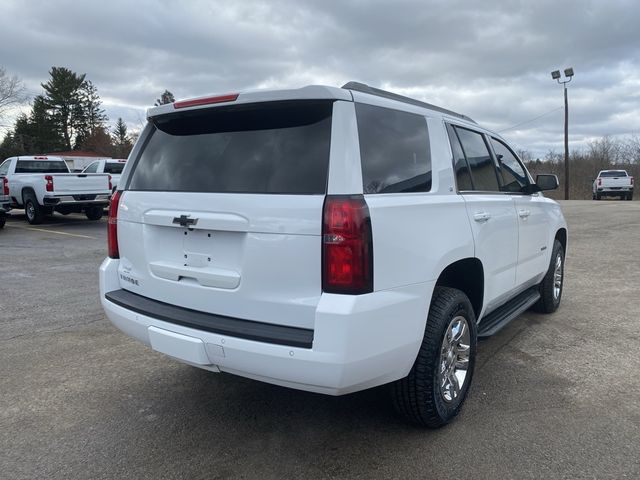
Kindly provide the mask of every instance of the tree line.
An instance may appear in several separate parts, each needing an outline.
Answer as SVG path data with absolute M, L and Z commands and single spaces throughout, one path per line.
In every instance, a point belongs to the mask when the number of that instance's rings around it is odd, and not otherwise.
M 20 114 L 15 121 L 13 127 L 7 130 L 0 144 L 0 159 L 18 155 L 42 154 L 62 151 L 87 150 L 102 155 L 117 158 L 126 158 L 129 154 L 137 136 L 136 132 L 131 133 L 122 118 L 118 118 L 113 128 L 109 128 L 106 114 L 96 86 L 83 74 L 79 74 L 65 67 L 51 67 L 48 81 L 41 83 L 43 92 L 32 99 L 30 112 Z M 17 77 L 9 77 L 4 69 L 0 68 L 0 121 L 8 109 L 26 101 L 24 85 Z M 172 93 L 166 90 L 156 101 L 155 105 L 173 102 L 174 98 Z

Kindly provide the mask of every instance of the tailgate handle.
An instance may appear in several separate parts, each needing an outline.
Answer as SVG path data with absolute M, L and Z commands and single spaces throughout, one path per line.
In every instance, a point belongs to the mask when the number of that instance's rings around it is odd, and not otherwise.
M 241 232 L 249 232 L 249 220 L 242 216 L 230 213 L 200 212 L 169 211 L 157 210 L 151 210 L 144 213 L 144 223 L 151 225 L 193 229 Z

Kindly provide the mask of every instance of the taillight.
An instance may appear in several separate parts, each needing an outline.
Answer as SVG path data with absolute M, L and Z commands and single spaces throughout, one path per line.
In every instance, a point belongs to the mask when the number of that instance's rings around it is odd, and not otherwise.
M 108 175 L 108 187 L 110 191 L 111 191 L 113 187 L 112 186 L 112 176 L 110 175 Z
M 10 194 L 9 187 L 8 179 L 5 177 L 3 177 L 3 195 L 7 196 Z
M 322 247 L 322 287 L 324 292 L 343 294 L 361 294 L 373 292 L 373 252 L 371 222 L 368 208 L 364 198 L 360 195 L 352 196 L 326 196 L 323 212 Z
M 632 187 L 634 184 L 634 177 L 630 177 L 631 185 Z
M 118 190 L 112 195 L 109 210 L 107 229 L 108 251 L 108 255 L 110 258 L 117 259 L 119 258 L 119 251 L 117 233 L 117 219 L 119 203 L 122 191 Z
M 51 175 L 45 175 L 46 187 L 47 188 L 45 188 L 47 192 L 52 192 L 54 191 L 54 187 L 53 178 Z
M 601 186 L 602 184 L 602 179 L 600 178 L 598 178 L 598 186 Z

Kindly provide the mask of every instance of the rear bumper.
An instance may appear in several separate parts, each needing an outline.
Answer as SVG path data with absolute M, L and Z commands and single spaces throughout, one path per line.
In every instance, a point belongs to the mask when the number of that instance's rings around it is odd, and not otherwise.
M 109 194 L 91 195 L 75 195 L 53 196 L 45 196 L 43 200 L 45 206 L 73 206 L 77 207 L 106 205 L 109 203 L 110 193 Z
M 118 277 L 118 260 L 106 259 L 100 268 L 100 284 L 101 302 L 110 321 L 126 334 L 159 351 L 186 363 L 213 371 L 222 371 L 292 388 L 334 395 L 339 395 L 369 388 L 396 380 L 407 375 L 415 359 L 423 337 L 428 307 L 435 281 L 357 296 L 323 294 L 316 310 L 315 323 L 310 348 L 255 340 L 178 324 L 122 306 L 108 299 L 106 295 L 121 289 Z
M 631 193 L 633 192 L 633 188 L 631 185 L 631 187 L 627 187 L 605 188 L 597 188 L 597 193 L 601 194 L 602 195 L 618 195 L 622 193 Z

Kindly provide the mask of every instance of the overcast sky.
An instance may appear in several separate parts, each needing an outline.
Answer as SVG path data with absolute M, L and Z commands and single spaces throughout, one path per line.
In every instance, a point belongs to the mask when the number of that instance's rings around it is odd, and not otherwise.
M 166 87 L 179 98 L 259 88 L 288 88 L 314 84 L 341 85 L 352 79 L 418 98 L 469 115 L 484 126 L 499 131 L 517 147 L 543 156 L 548 149 L 562 150 L 563 133 L 562 88 L 550 78 L 550 71 L 572 66 L 577 74 L 569 85 L 571 147 L 581 147 L 594 137 L 640 133 L 640 1 L 579 1 L 575 0 L 485 1 L 293 1 L 128 1 L 0 0 L 0 66 L 23 79 L 31 95 L 39 94 L 52 66 L 63 66 L 84 74 L 96 85 L 112 124 L 121 115 L 133 129 L 143 124 L 145 111 Z

